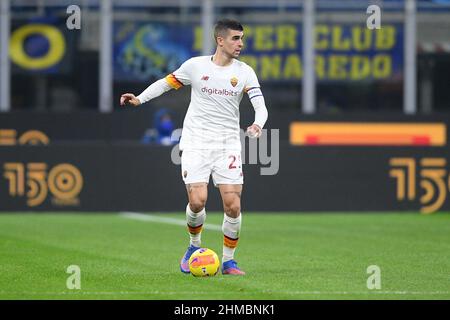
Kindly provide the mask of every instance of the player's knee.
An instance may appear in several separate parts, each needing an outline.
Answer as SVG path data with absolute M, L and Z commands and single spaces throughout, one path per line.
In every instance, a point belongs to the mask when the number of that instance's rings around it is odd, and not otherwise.
M 233 202 L 233 203 L 227 205 L 226 203 L 224 210 L 226 214 L 234 218 L 238 217 L 240 213 L 241 210 L 240 203 Z
M 190 201 L 189 204 L 191 210 L 196 213 L 200 212 L 205 207 L 206 201 L 207 200 L 197 199 L 199 200 Z

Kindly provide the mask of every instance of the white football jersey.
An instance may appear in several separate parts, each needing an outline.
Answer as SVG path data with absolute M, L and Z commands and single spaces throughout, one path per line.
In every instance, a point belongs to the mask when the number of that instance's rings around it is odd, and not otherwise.
M 192 58 L 183 63 L 176 71 L 166 77 L 166 80 L 172 88 L 178 89 L 184 85 L 191 85 L 191 100 L 184 121 L 182 135 L 180 142 L 180 150 L 197 149 L 228 149 L 241 150 L 239 112 L 239 105 L 244 93 L 260 87 L 257 77 L 253 69 L 243 62 L 234 59 L 229 66 L 219 66 L 212 62 L 212 56 L 201 56 Z M 255 93 L 251 98 L 256 97 Z

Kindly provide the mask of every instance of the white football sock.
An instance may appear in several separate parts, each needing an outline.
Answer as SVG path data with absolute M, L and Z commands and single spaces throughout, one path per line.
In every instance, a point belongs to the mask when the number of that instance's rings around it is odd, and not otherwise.
M 223 252 L 222 263 L 233 259 L 235 250 L 237 246 L 240 231 L 241 227 L 241 214 L 236 218 L 229 217 L 225 213 L 222 227 L 223 235 L 224 233 Z
M 204 207 L 200 212 L 196 213 L 195 213 L 190 209 L 189 202 L 186 208 L 186 216 L 188 231 L 190 235 L 190 244 L 200 248 L 201 244 L 201 234 L 204 222 L 205 222 L 206 216 L 206 212 Z

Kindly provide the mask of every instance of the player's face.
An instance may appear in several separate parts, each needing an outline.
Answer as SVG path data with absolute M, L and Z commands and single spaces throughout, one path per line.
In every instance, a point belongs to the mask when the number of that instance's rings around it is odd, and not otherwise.
M 228 30 L 228 31 L 227 35 L 223 39 L 223 45 L 222 47 L 224 51 L 229 57 L 236 58 L 239 56 L 241 51 L 243 47 L 243 33 L 242 31 L 232 30 Z

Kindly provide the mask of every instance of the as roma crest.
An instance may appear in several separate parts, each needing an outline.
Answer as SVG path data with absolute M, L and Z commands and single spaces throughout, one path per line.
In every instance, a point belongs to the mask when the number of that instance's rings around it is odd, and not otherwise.
M 238 79 L 235 77 L 234 77 L 230 79 L 230 82 L 233 87 L 235 87 L 238 83 Z

